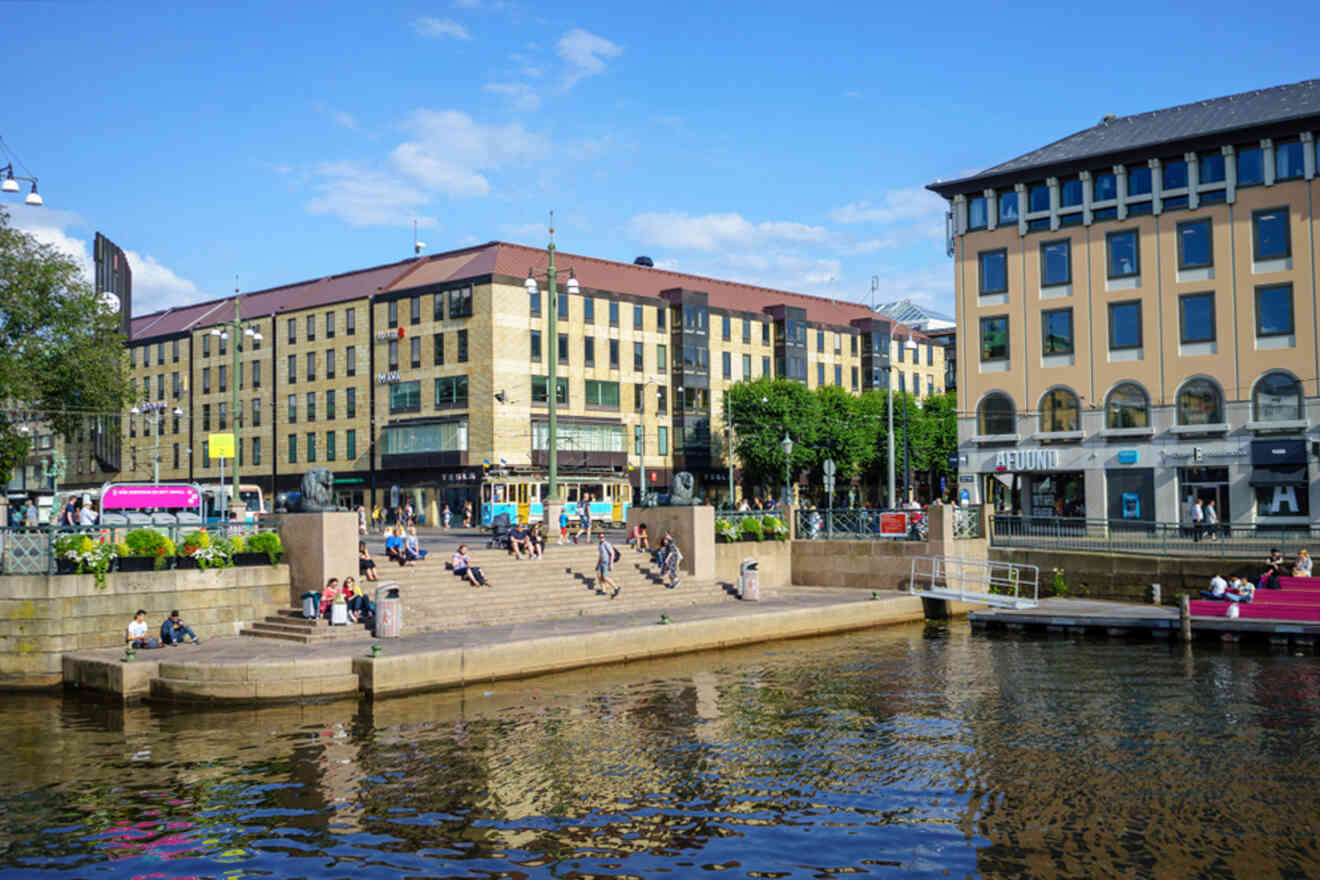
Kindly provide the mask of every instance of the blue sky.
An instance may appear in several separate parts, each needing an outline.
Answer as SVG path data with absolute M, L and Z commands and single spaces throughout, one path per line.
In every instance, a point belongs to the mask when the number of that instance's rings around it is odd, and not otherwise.
M 137 313 L 228 293 L 272 286 L 397 260 L 410 255 L 414 217 L 430 253 L 493 239 L 543 245 L 547 214 L 554 208 L 561 249 L 627 261 L 643 253 L 670 269 L 866 302 L 879 275 L 879 301 L 905 297 L 952 312 L 952 265 L 943 252 L 943 202 L 922 188 L 931 181 L 979 170 L 1096 123 L 1104 113 L 1126 114 L 1308 78 L 1314 45 L 1295 6 L 1107 4 L 1084 10 L 1067 5 L 913 4 L 897 9 L 870 4 L 705 3 L 540 5 L 504 0 L 447 0 L 441 3 L 276 5 L 5 3 L 5 104 L 0 137 L 40 181 L 46 208 L 28 209 L 12 196 L 3 201 L 15 223 L 87 260 L 92 234 L 101 230 L 131 254 Z

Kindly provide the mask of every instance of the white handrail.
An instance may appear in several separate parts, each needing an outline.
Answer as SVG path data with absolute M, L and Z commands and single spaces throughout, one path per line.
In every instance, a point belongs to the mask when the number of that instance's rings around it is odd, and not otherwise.
M 1015 607 L 1035 607 L 1039 601 L 1039 566 L 986 560 L 939 556 L 911 558 L 909 590 L 912 594 L 968 602 Z M 1029 586 L 1032 596 L 1028 598 L 1025 593 Z

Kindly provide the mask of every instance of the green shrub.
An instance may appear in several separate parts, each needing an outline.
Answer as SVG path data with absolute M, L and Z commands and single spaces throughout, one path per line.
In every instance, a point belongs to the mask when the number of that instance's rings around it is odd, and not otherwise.
M 212 541 L 208 532 L 204 528 L 186 533 L 183 538 L 183 542 L 178 551 L 180 556 L 192 556 L 197 549 L 209 549 L 212 545 Z
M 715 521 L 715 534 L 718 541 L 727 542 L 732 542 L 737 540 L 737 532 L 731 522 L 725 519 L 717 518 Z
M 752 517 L 742 519 L 740 526 L 740 534 L 743 541 L 761 541 L 764 535 L 762 525 L 760 520 Z
M 93 548 L 93 541 L 89 535 L 76 533 L 62 536 L 56 540 L 55 547 L 56 552 L 60 557 L 72 558 L 77 554 L 88 552 Z
M 1052 587 L 1053 595 L 1057 597 L 1066 597 L 1068 589 L 1062 568 L 1053 568 Z
M 280 561 L 283 555 L 283 547 L 278 533 L 272 532 L 261 532 L 247 538 L 245 542 L 247 552 L 266 554 L 270 564 L 274 565 Z
M 168 563 L 168 558 L 175 555 L 175 545 L 167 536 L 153 529 L 147 528 L 140 528 L 129 532 L 125 537 L 125 543 L 128 547 L 130 556 L 143 557 L 151 557 L 155 559 L 154 567 L 158 570 L 165 568 Z
M 242 553 L 247 552 L 245 542 L 243 536 L 239 535 L 234 535 L 233 537 L 221 540 L 227 540 L 229 548 L 231 553 Z
M 761 519 L 761 524 L 766 539 L 771 539 L 779 541 L 787 541 L 789 535 L 787 526 L 780 520 L 776 517 L 771 516 L 767 516 Z

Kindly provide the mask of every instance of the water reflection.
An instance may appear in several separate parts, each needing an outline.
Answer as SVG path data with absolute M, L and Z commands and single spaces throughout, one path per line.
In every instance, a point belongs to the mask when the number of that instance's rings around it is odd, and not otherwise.
M 1181 648 L 1068 639 L 974 638 L 957 622 L 692 656 L 388 701 L 207 713 L 144 707 L 126 710 L 50 697 L 8 697 L 0 708 L 0 756 L 9 782 L 0 795 L 0 874 L 7 876 L 300 876 L 627 877 L 723 870 L 757 878 L 902 871 L 919 876 L 1312 876 L 1320 872 L 1315 831 L 1320 669 L 1315 660 L 1229 650 L 1183 655 Z

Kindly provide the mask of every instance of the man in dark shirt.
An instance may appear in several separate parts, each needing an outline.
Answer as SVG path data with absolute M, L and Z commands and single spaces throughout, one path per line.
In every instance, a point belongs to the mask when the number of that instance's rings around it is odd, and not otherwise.
M 511 530 L 509 534 L 509 552 L 519 559 L 522 559 L 523 552 L 527 552 L 530 556 L 530 551 L 528 547 L 528 533 L 522 523 L 516 523 Z

